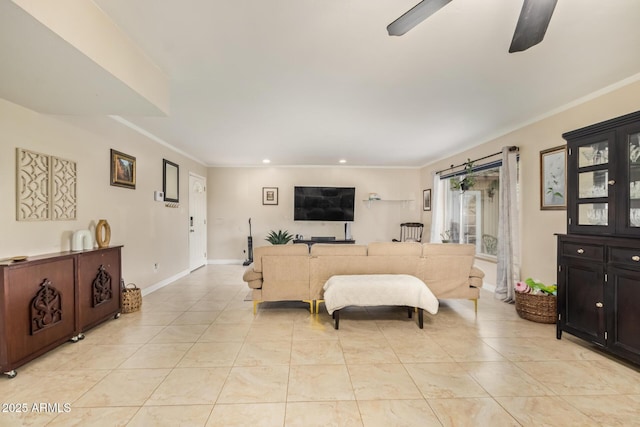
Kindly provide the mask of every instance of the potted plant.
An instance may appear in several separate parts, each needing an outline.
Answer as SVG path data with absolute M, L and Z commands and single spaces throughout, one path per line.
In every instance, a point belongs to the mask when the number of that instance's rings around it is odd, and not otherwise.
M 265 240 L 269 242 L 274 245 L 281 245 L 286 244 L 293 239 L 293 236 L 288 233 L 288 231 L 284 231 L 280 230 L 276 232 L 272 230 L 267 236 Z
M 445 230 L 440 234 L 442 242 L 443 243 L 449 243 L 451 240 L 451 231 L 449 230 Z
M 462 178 L 456 177 L 451 178 L 451 190 L 459 190 L 463 192 L 473 187 L 475 183 L 475 174 L 473 171 L 473 166 L 474 164 L 469 158 L 464 165 L 464 174 Z

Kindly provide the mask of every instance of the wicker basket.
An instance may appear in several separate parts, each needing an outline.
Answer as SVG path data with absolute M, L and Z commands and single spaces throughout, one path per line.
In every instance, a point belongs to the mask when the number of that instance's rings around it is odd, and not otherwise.
M 524 319 L 540 323 L 555 323 L 557 319 L 557 300 L 556 296 L 548 295 L 540 295 L 516 292 L 515 295 L 515 302 L 516 310 L 519 316 Z
M 127 313 L 134 312 L 139 310 L 142 304 L 141 288 L 140 290 L 135 284 L 131 283 L 125 286 L 122 290 L 122 313 Z

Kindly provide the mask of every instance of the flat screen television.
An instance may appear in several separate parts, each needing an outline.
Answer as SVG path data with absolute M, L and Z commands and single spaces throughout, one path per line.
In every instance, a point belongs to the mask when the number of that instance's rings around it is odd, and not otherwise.
M 321 221 L 354 221 L 355 187 L 322 187 L 296 186 L 294 189 L 294 220 Z

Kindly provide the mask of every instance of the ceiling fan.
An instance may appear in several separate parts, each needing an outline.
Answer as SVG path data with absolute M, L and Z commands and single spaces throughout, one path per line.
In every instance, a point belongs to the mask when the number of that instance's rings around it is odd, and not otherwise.
M 543 40 L 545 34 L 555 7 L 558 0 L 524 0 L 523 6 L 517 23 L 511 44 L 509 49 L 509 53 L 523 51 L 539 43 Z M 388 33 L 392 36 L 401 36 L 452 1 L 453 0 L 423 0 L 396 20 L 387 26 Z

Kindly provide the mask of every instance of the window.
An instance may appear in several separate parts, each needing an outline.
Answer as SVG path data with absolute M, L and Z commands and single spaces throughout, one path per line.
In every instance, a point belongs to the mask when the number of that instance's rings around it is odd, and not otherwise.
M 440 181 L 444 212 L 444 217 L 442 237 L 456 243 L 466 243 L 476 245 L 476 254 L 496 259 L 497 253 L 497 241 L 499 218 L 499 176 L 501 161 L 486 164 L 473 169 L 474 182 L 472 187 L 462 191 L 454 184 L 465 176 L 460 172 L 442 176 Z

